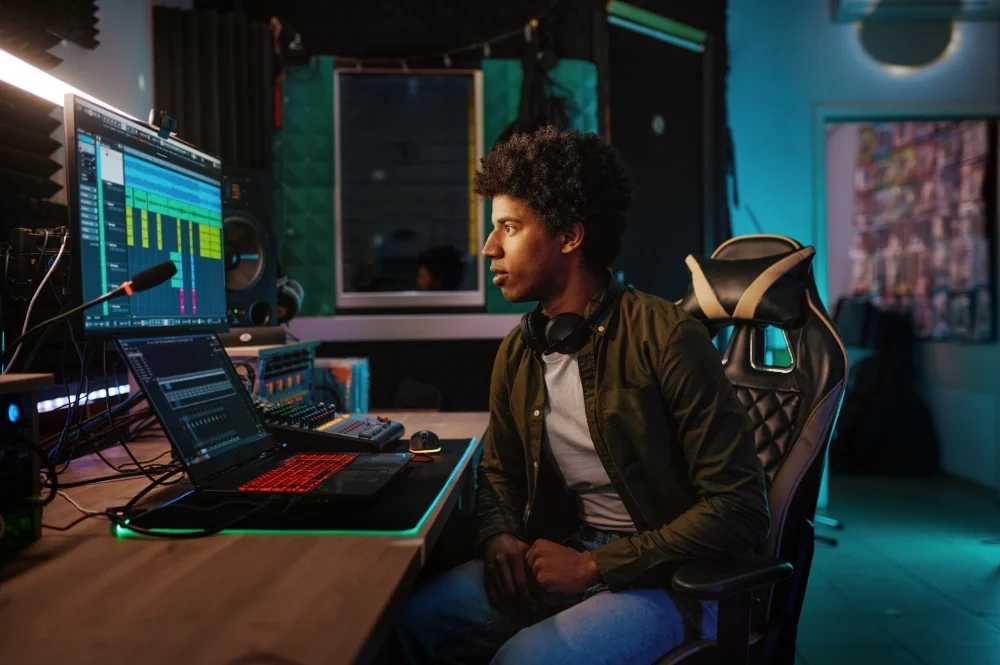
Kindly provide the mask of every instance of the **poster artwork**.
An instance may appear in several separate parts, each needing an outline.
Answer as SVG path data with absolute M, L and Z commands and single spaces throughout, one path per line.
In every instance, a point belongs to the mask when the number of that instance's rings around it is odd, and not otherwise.
M 987 200 L 989 161 L 996 158 L 991 123 L 977 120 L 904 123 L 870 123 L 859 126 L 857 153 L 854 166 L 853 237 L 845 258 L 849 261 L 851 294 L 879 306 L 910 314 L 919 339 L 974 341 L 994 340 L 995 330 L 994 301 L 994 224 L 989 223 L 992 203 Z

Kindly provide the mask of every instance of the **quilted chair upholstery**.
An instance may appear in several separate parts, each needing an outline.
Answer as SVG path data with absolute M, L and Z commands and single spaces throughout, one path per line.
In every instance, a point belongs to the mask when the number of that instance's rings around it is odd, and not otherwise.
M 661 665 L 704 663 L 793 665 L 798 621 L 813 555 L 813 526 L 824 457 L 845 390 L 847 374 L 847 359 L 843 344 L 819 298 L 811 267 L 814 250 L 784 236 L 754 235 L 733 238 L 720 246 L 710 258 L 689 257 L 693 288 L 679 304 L 716 333 L 731 324 L 732 332 L 722 358 L 726 373 L 753 419 L 757 451 L 766 473 L 772 523 L 769 535 L 750 561 L 696 561 L 682 566 L 673 577 L 674 588 L 691 596 L 719 600 L 719 632 L 716 640 L 687 643 L 659 660 Z M 780 327 L 791 356 L 790 367 L 771 367 L 763 362 L 765 326 Z

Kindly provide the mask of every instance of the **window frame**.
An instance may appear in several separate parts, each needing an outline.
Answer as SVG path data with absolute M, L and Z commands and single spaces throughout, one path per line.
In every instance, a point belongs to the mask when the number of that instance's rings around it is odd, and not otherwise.
M 475 111 L 475 163 L 477 167 L 484 154 L 483 121 L 483 79 L 481 69 L 393 69 L 371 68 L 359 69 L 346 67 L 334 69 L 333 88 L 334 136 L 334 170 L 335 296 L 337 309 L 358 309 L 427 308 L 484 307 L 486 303 L 484 257 L 477 251 L 475 265 L 477 290 L 424 292 L 415 290 L 376 292 L 363 292 L 345 291 L 343 244 L 341 145 L 340 82 L 343 75 L 441 76 L 445 75 L 472 76 Z M 481 197 L 473 195 L 476 213 L 475 242 L 477 247 L 483 247 L 485 223 L 485 203 Z

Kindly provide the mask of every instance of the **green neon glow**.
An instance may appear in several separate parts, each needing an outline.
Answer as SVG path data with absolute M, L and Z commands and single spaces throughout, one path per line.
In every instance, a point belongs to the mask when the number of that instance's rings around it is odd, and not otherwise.
M 458 472 L 473 454 L 477 446 L 478 438 L 472 437 L 467 449 L 447 479 L 443 486 L 418 523 L 413 528 L 401 531 L 381 530 L 278 530 L 256 529 L 227 529 L 215 535 L 288 535 L 363 536 L 409 538 L 418 536 L 430 516 L 443 500 L 445 490 L 450 487 Z M 112 530 L 116 536 L 122 538 L 144 537 L 139 534 L 126 527 L 115 524 Z M 150 532 L 167 534 L 196 533 L 202 529 L 185 529 L 163 528 L 161 529 L 149 529 Z M 124 524 L 128 524 L 130 520 L 126 519 Z
M 612 16 L 607 19 L 609 24 L 618 26 L 640 34 L 643 34 L 652 38 L 681 47 L 693 52 L 704 52 L 705 45 L 678 38 L 666 33 L 648 28 L 644 26 L 616 17 Z
M 614 16 L 650 29 L 676 37 L 682 40 L 699 44 L 704 44 L 708 37 L 707 33 L 682 23 L 672 20 L 653 12 L 616 0 L 611 0 L 607 6 L 607 12 L 609 16 Z

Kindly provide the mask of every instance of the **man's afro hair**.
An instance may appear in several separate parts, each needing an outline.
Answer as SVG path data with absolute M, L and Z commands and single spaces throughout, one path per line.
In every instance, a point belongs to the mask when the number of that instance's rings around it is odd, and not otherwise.
M 626 228 L 626 215 L 631 203 L 632 184 L 627 170 L 614 149 L 594 134 L 582 134 L 577 131 L 560 131 L 551 126 L 545 126 L 530 134 L 518 133 L 493 147 L 482 161 L 474 183 L 475 193 L 488 198 L 504 195 L 523 201 L 538 216 L 549 231 L 556 233 L 568 231 L 577 220 L 583 224 L 585 231 L 582 249 L 588 268 L 597 274 L 609 267 L 620 251 L 622 236 Z

